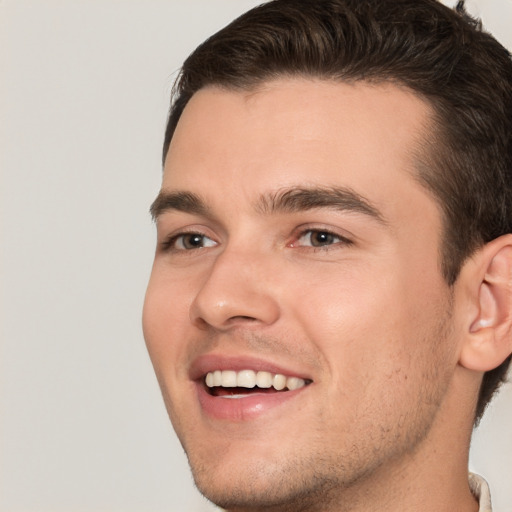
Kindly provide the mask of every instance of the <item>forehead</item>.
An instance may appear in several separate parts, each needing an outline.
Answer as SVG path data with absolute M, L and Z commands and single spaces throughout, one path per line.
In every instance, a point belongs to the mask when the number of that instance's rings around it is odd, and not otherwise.
M 235 91 L 211 87 L 200 90 L 192 98 L 184 110 L 173 137 L 165 163 L 163 190 L 184 190 L 210 195 L 213 201 L 240 198 L 250 200 L 254 195 L 305 184 L 313 186 L 342 186 L 355 190 L 363 196 L 392 204 L 396 195 L 408 193 L 408 188 L 420 188 L 415 178 L 415 155 L 429 132 L 430 106 L 409 90 L 389 83 L 373 84 L 358 82 L 352 84 L 329 81 L 304 79 L 281 79 L 264 84 L 253 91 Z

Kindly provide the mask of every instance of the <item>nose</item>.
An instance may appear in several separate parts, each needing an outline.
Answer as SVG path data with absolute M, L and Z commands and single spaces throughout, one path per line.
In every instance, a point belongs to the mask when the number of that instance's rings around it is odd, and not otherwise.
M 268 258 L 260 257 L 254 254 L 225 250 L 215 261 L 209 269 L 201 286 L 192 303 L 190 310 L 191 322 L 201 328 L 213 328 L 217 330 L 227 330 L 235 326 L 258 327 L 267 326 L 276 322 L 280 315 L 280 309 L 275 291 L 276 277 Z

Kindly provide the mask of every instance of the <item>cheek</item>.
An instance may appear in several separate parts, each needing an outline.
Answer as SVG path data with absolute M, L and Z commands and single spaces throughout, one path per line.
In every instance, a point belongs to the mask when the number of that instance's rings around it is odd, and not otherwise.
M 184 320 L 189 318 L 188 307 L 185 300 L 185 294 L 177 292 L 180 288 L 161 275 L 153 273 L 150 279 L 145 298 L 143 312 L 143 326 L 144 336 L 150 357 L 157 373 L 166 372 L 174 368 L 174 364 L 184 348 L 183 341 L 187 339 L 184 330 Z
M 397 379 L 401 384 L 417 374 L 420 369 L 442 358 L 448 347 L 438 346 L 449 309 L 449 301 L 441 283 L 437 289 L 432 285 L 433 279 L 431 275 L 429 288 L 420 277 L 413 284 L 403 272 L 367 267 L 365 271 L 344 272 L 339 275 L 332 273 L 323 282 L 308 283 L 308 291 L 301 303 L 301 310 L 297 315 L 301 320 L 309 338 L 315 345 L 329 371 L 334 388 L 350 391 L 354 388 L 361 388 L 371 381 L 379 380 L 381 384 L 388 379 Z M 428 297 L 425 290 L 430 289 Z
M 378 348 L 383 335 L 400 323 L 394 320 L 404 314 L 397 308 L 393 308 L 392 291 L 392 284 L 386 279 L 380 278 L 374 279 L 369 275 L 371 271 L 365 272 L 352 269 L 351 271 L 331 272 L 322 279 L 306 284 L 307 293 L 300 294 L 296 290 L 292 295 L 301 297 L 299 318 L 302 318 L 310 339 L 314 340 L 320 350 L 325 353 L 329 363 L 331 358 L 326 354 L 346 354 L 355 351 L 361 356 L 370 355 L 365 349 Z
M 189 312 L 185 299 L 186 293 L 181 294 L 176 291 L 181 289 L 166 276 L 158 273 L 153 273 L 150 279 L 144 303 L 143 314 L 143 328 L 146 345 L 162 394 L 167 411 L 176 430 L 180 430 L 180 415 L 176 411 L 185 410 L 190 406 L 183 399 L 184 393 L 178 393 L 179 383 L 187 379 L 187 370 L 184 365 L 186 348 L 186 340 L 190 339 L 190 333 L 186 328 Z

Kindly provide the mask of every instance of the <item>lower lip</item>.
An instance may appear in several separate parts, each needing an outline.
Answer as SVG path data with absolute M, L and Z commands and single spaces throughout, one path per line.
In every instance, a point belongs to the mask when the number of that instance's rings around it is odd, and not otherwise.
M 263 394 L 254 393 L 238 398 L 228 398 L 210 395 L 205 386 L 201 383 L 197 383 L 197 390 L 199 402 L 203 411 L 209 416 L 216 419 L 226 420 L 238 422 L 254 419 L 279 406 L 296 397 L 305 390 L 308 386 L 297 389 L 297 390 Z

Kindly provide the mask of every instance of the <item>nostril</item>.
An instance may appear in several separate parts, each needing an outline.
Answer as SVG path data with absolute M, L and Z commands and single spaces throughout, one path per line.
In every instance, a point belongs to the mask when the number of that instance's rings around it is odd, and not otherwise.
M 198 318 L 193 319 L 193 324 L 198 328 L 201 330 L 202 330 L 206 331 L 210 329 L 210 324 L 204 319 L 200 317 L 196 317 Z

